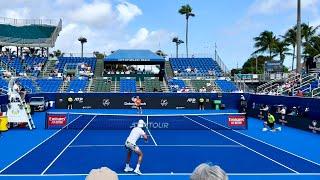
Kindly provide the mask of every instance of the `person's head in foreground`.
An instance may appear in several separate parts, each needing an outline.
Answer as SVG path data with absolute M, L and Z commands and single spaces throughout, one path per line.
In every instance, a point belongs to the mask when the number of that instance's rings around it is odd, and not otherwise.
M 118 176 L 117 173 L 106 167 L 103 167 L 99 169 L 92 169 L 89 174 L 86 178 L 86 180 L 118 180 Z
M 141 119 L 140 119 L 137 124 L 137 128 L 138 127 L 142 128 L 145 127 L 145 122 Z
M 228 180 L 228 177 L 226 173 L 220 167 L 215 165 L 213 166 L 209 164 L 205 163 L 203 163 L 198 166 L 197 166 L 190 177 L 190 180 Z

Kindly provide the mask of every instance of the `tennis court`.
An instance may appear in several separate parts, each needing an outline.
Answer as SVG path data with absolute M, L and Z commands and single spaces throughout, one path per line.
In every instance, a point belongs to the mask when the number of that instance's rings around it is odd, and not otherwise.
M 208 162 L 221 166 L 232 177 L 248 175 L 278 175 L 282 176 L 301 175 L 320 175 L 320 164 L 281 149 L 245 134 L 245 126 L 232 128 L 228 124 L 228 117 L 233 116 L 239 116 L 239 114 L 233 113 L 183 114 L 155 114 L 147 115 L 72 113 L 67 113 L 68 119 L 68 125 L 61 129 L 57 129 L 52 135 L 5 167 L 0 172 L 1 176 L 59 176 L 74 177 L 87 175 L 91 169 L 106 166 L 117 172 L 123 178 L 136 176 L 135 174 L 123 173 L 126 151 L 124 144 L 132 126 L 140 119 L 144 119 L 147 123 L 150 137 L 147 143 L 140 141 L 138 144 L 144 152 L 144 159 L 141 170 L 145 176 L 160 177 L 182 177 L 186 179 L 197 165 L 204 162 Z M 131 165 L 135 166 L 137 157 L 133 156 Z M 63 114 L 59 112 L 53 112 L 54 115 Z

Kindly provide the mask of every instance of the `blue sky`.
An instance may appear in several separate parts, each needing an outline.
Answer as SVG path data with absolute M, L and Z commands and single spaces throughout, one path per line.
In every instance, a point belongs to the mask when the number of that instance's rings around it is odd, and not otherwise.
M 213 54 L 214 43 L 217 43 L 219 54 L 230 69 L 243 64 L 254 50 L 252 39 L 264 30 L 271 30 L 278 35 L 282 34 L 290 27 L 296 23 L 296 0 L 125 0 L 12 0 L 0 7 L 0 11 L 4 13 L 3 16 L 14 18 L 43 18 L 56 19 L 63 18 L 63 29 L 57 41 L 55 49 L 60 49 L 65 52 L 71 52 L 76 53 L 80 51 L 80 45 L 77 41 L 78 36 L 84 36 L 88 38 L 88 42 L 85 46 L 85 52 L 99 51 L 108 53 L 112 50 L 121 49 L 150 49 L 154 51 L 160 48 L 167 54 L 175 54 L 175 47 L 171 40 L 175 35 L 185 40 L 185 18 L 177 13 L 181 5 L 190 4 L 196 16 L 190 20 L 189 49 L 190 54 L 209 53 Z M 313 25 L 320 25 L 320 0 L 302 0 L 302 20 Z M 183 44 L 180 48 L 180 53 L 185 53 L 185 47 Z M 285 64 L 290 64 L 289 57 Z

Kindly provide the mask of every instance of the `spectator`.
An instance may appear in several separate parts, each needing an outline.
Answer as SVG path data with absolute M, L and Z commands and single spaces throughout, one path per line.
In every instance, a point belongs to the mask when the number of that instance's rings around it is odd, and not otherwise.
M 296 96 L 301 97 L 303 97 L 304 96 L 302 91 L 300 90 L 298 90 L 296 94 Z
M 218 166 L 212 166 L 208 164 L 204 163 L 203 163 L 198 166 L 197 166 L 190 177 L 190 180 L 228 180 L 228 177 L 224 170 L 222 169 Z

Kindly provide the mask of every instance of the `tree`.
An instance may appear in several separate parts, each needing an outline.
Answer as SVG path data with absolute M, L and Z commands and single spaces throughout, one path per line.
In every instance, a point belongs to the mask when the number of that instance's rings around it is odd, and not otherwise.
M 182 7 L 179 9 L 179 13 L 182 15 L 185 15 L 186 19 L 186 52 L 188 58 L 188 29 L 189 21 L 189 17 L 194 17 L 195 15 L 192 11 L 192 10 L 191 6 L 187 4 L 187 5 L 180 6 Z
M 310 42 L 311 38 L 315 36 L 317 31 L 318 30 L 320 26 L 315 26 L 317 27 L 310 26 L 304 23 L 301 26 L 302 31 L 301 34 L 302 32 L 302 37 L 304 41 L 303 44 L 305 46 Z
M 265 31 L 261 33 L 260 34 L 259 36 L 254 38 L 255 43 L 254 46 L 257 50 L 252 54 L 262 54 L 266 52 L 270 53 L 269 54 L 269 58 L 271 61 L 272 57 L 272 53 L 274 53 L 276 45 L 277 38 L 276 37 L 272 31 Z
M 83 59 L 83 44 L 86 43 L 87 43 L 87 39 L 84 37 L 80 37 L 79 36 L 78 41 L 80 41 L 81 45 L 81 56 Z
M 178 58 L 178 48 L 180 44 L 184 43 L 185 42 L 181 40 L 177 37 L 174 37 L 172 41 L 173 42 L 176 44 L 176 58 Z
M 58 49 L 59 50 L 53 51 L 53 55 L 57 57 L 63 57 L 64 53 L 60 52 L 62 51 Z
M 316 36 L 311 37 L 308 43 L 308 44 L 305 45 L 304 52 L 303 52 L 306 56 L 313 57 L 319 54 L 320 54 L 320 35 Z
M 280 39 L 277 39 L 275 43 L 275 47 L 274 52 L 278 54 L 280 58 L 280 62 L 281 60 L 283 64 L 284 59 L 285 61 L 285 56 L 290 54 L 288 53 L 289 49 L 288 47 L 290 45 L 284 40 L 281 41 Z
M 97 51 L 94 51 L 93 53 L 97 59 L 104 59 L 105 57 L 105 55 L 104 54 Z
M 297 30 L 296 26 L 292 28 L 287 31 L 283 37 L 287 43 L 291 45 L 293 50 L 292 57 L 292 72 L 294 68 L 295 55 L 296 53 L 295 50 L 296 52 L 297 36 Z
M 166 54 L 161 50 L 157 50 L 155 53 L 159 56 L 163 57 L 164 58 L 168 55 Z

